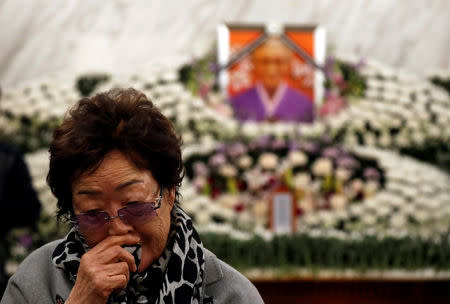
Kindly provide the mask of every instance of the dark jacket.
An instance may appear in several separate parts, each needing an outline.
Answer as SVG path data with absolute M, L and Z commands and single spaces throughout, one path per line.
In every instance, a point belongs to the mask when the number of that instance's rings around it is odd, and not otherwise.
M 28 169 L 20 152 L 11 146 L 0 142 L 0 296 L 5 283 L 4 266 L 6 251 L 5 236 L 12 228 L 16 227 L 33 226 L 39 218 L 41 206 L 35 191 L 34 191 Z

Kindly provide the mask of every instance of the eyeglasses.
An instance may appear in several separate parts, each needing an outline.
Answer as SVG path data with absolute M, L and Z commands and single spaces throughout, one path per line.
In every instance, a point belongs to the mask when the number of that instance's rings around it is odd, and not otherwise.
M 75 215 L 70 222 L 82 233 L 80 234 L 106 232 L 109 222 L 117 218 L 121 220 L 126 224 L 137 226 L 144 224 L 156 215 L 156 210 L 160 208 L 162 199 L 163 189 L 161 186 L 159 196 L 155 200 L 155 202 L 133 202 L 117 211 L 117 216 L 111 216 L 107 213 L 103 211 L 91 211 Z

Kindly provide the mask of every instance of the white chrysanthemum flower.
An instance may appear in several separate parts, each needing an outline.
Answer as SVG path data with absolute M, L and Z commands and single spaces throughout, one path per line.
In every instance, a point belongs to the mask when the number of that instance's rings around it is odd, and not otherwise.
M 350 170 L 340 167 L 338 167 L 335 172 L 336 176 L 336 178 L 344 182 L 348 181 L 351 176 L 351 174 Z
M 195 219 L 196 225 L 200 226 L 204 226 L 208 224 L 211 220 L 211 218 L 209 212 L 204 209 L 198 209 L 196 213 L 195 214 Z
M 377 218 L 376 215 L 371 212 L 372 213 L 363 213 L 361 217 L 361 222 L 369 226 L 373 225 L 377 222 Z
M 378 139 L 378 145 L 379 145 L 384 148 L 389 147 L 391 144 L 392 143 L 390 135 L 387 132 L 383 132 L 379 138 Z
M 247 122 L 242 125 L 242 134 L 247 137 L 251 138 L 255 138 L 259 133 L 259 126 L 257 123 L 251 122 Z
M 358 192 L 362 191 L 364 188 L 364 184 L 363 180 L 362 180 L 358 178 L 351 181 L 351 187 L 353 191 Z
M 275 169 L 278 164 L 278 157 L 276 154 L 272 153 L 264 153 L 259 157 L 258 162 L 258 164 L 264 169 L 268 170 L 272 170 Z
M 376 138 L 374 134 L 370 133 L 366 133 L 366 135 L 365 133 L 363 137 L 364 139 L 364 143 L 369 146 L 375 146 L 376 142 Z
M 181 137 L 183 141 L 184 144 L 189 144 L 195 142 L 196 139 L 192 132 L 186 131 L 188 132 L 183 132 Z
M 328 176 L 332 174 L 333 170 L 333 165 L 331 160 L 327 158 L 318 158 L 314 163 L 312 167 L 312 171 L 314 175 L 319 176 Z
M 392 209 L 388 206 L 390 205 L 379 205 L 375 210 L 375 211 L 380 217 L 384 217 L 389 215 L 392 211 Z
M 394 215 L 390 218 L 390 223 L 392 227 L 397 228 L 404 228 L 404 227 L 407 222 L 407 220 L 404 214 L 398 213 Z
M 253 163 L 253 159 L 248 155 L 243 155 L 239 157 L 238 162 L 237 162 L 239 167 L 243 169 L 247 169 L 251 167 Z
M 410 145 L 410 140 L 406 134 L 400 134 L 400 133 L 396 136 L 395 141 L 397 146 L 402 147 L 406 147 Z
M 219 168 L 219 173 L 223 176 L 229 178 L 235 177 L 237 174 L 237 169 L 232 165 L 228 163 L 224 164 Z
M 358 143 L 358 137 L 353 133 L 348 133 L 345 138 L 345 141 L 348 145 L 353 146 L 357 145 Z
M 298 203 L 300 207 L 303 211 L 307 213 L 311 212 L 315 210 L 315 204 L 313 199 L 309 197 L 306 197 L 301 200 L 300 199 L 299 203 Z
M 301 166 L 305 165 L 308 161 L 308 158 L 306 154 L 301 151 L 297 151 L 299 150 L 295 151 L 291 151 L 288 155 L 288 159 L 291 165 L 294 166 Z
M 418 132 L 414 132 L 411 137 L 412 137 L 412 141 L 417 145 L 422 146 L 424 144 L 425 140 L 425 136 L 420 131 Z
M 355 216 L 361 216 L 364 212 L 364 206 L 360 204 L 354 204 L 349 207 L 349 209 L 350 213 Z
M 254 202 L 252 206 L 252 210 L 253 214 L 256 219 L 260 219 L 264 221 L 265 222 L 267 218 L 268 209 L 268 205 L 266 201 L 264 200 L 258 200 Z
M 335 194 L 330 197 L 330 203 L 331 207 L 335 210 L 342 210 L 347 206 L 348 200 L 346 196 L 341 194 Z
M 379 188 L 379 183 L 375 181 L 368 181 L 364 186 L 364 191 L 365 195 L 369 197 L 375 195 L 375 194 Z
M 310 174 L 305 172 L 305 173 L 296 173 L 293 179 L 293 184 L 296 189 L 307 189 L 310 185 L 311 181 L 311 177 Z

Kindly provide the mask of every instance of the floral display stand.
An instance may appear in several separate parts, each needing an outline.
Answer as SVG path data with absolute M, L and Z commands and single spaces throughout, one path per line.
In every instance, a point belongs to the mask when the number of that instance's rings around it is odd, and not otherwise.
M 41 219 L 34 230 L 13 230 L 8 237 L 9 245 L 8 273 L 13 273 L 20 261 L 35 248 L 64 235 L 68 227 L 55 221 L 56 202 L 45 182 L 48 165 L 47 151 L 53 129 L 61 120 L 66 110 L 80 97 L 117 86 L 135 88 L 144 92 L 173 122 L 184 143 L 183 149 L 186 177 L 180 190 L 183 196 L 181 206 L 192 216 L 206 246 L 222 259 L 245 273 L 260 290 L 267 303 L 322 303 L 328 301 L 335 303 L 444 303 L 448 298 L 444 292 L 450 281 L 450 174 L 449 158 L 450 148 L 450 97 L 444 86 L 449 81 L 435 76 L 432 82 L 399 72 L 374 61 L 362 62 L 353 58 L 328 60 L 327 91 L 320 117 L 313 124 L 271 123 L 240 123 L 232 118 L 226 102 L 214 90 L 212 59 L 207 57 L 177 70 L 161 70 L 132 75 L 112 75 L 101 73 L 70 77 L 50 76 L 13 88 L 5 88 L 0 106 L 0 137 L 18 146 L 25 152 L 35 188 L 43 205 Z M 270 209 L 268 205 L 274 190 L 280 183 L 293 195 L 294 234 L 274 233 L 270 228 Z

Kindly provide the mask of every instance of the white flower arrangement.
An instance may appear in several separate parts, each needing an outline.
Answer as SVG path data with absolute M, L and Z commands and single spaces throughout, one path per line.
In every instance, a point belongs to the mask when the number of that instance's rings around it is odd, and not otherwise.
M 98 88 L 97 92 L 107 90 L 115 86 L 135 88 L 144 92 L 174 123 L 184 142 L 183 155 L 185 159 L 195 154 L 204 154 L 217 149 L 221 141 L 239 138 L 250 140 L 269 134 L 278 139 L 316 139 L 326 134 L 333 140 L 343 141 L 356 155 L 377 159 L 385 174 L 385 188 L 376 183 L 353 181 L 346 195 L 361 191 L 369 198 L 353 205 L 341 194 L 334 194 L 330 199 L 330 209 L 317 211 L 308 192 L 319 187 L 312 179 L 329 175 L 332 170 L 337 179 L 344 183 L 349 180 L 349 172 L 344 168 L 333 168 L 326 157 L 316 160 L 312 172 L 292 175 L 292 182 L 298 189 L 306 189 L 306 193 L 297 203 L 305 213 L 297 221 L 297 231 L 319 237 L 330 236 L 342 239 L 356 240 L 368 235 L 378 238 L 416 236 L 431 240 L 449 231 L 450 213 L 450 176 L 435 167 L 398 154 L 394 151 L 406 152 L 416 149 L 449 152 L 450 148 L 450 97 L 445 91 L 425 81 L 370 61 L 362 70 L 367 86 L 365 96 L 337 115 L 310 124 L 272 123 L 240 123 L 212 109 L 201 99 L 192 95 L 178 80 L 175 71 L 163 71 L 155 74 L 114 77 Z M 27 150 L 33 151 L 50 143 L 52 129 L 61 119 L 68 108 L 81 97 L 74 85 L 74 78 L 59 78 L 40 79 L 17 88 L 5 88 L 0 106 L 0 135 L 20 144 L 26 143 Z M 263 200 L 255 201 L 250 211 L 243 207 L 250 204 L 248 196 L 225 194 L 214 199 L 198 192 L 196 183 L 205 185 L 205 180 L 186 180 L 180 189 L 183 196 L 182 206 L 193 217 L 199 230 L 227 234 L 238 239 L 247 239 L 252 233 L 270 241 L 274 234 L 265 227 L 263 218 L 267 213 L 267 205 Z M 284 160 L 267 152 L 257 160 L 243 154 L 236 165 L 222 164 L 221 173 L 230 179 L 243 170 L 251 190 L 257 190 L 271 179 L 271 174 L 252 169 L 258 164 L 259 168 L 276 172 L 283 166 L 302 166 L 311 161 L 305 154 L 297 151 L 291 154 Z M 54 219 L 56 201 L 44 181 L 48 166 L 48 153 L 41 150 L 26 155 L 35 188 L 43 205 L 43 216 Z M 54 220 L 39 225 L 40 232 L 50 235 L 59 229 Z M 24 133 L 24 120 L 30 122 Z

